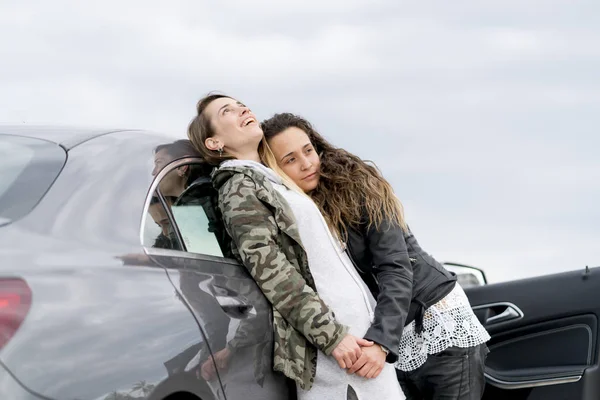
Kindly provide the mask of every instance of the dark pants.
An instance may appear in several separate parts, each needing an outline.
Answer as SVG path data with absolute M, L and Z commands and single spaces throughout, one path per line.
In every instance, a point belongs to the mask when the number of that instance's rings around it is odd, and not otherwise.
M 407 372 L 396 370 L 399 381 L 407 400 L 481 400 L 485 386 L 484 369 L 485 360 L 489 351 L 485 343 L 471 348 L 452 347 L 434 355 L 429 355 L 426 362 L 415 370 Z

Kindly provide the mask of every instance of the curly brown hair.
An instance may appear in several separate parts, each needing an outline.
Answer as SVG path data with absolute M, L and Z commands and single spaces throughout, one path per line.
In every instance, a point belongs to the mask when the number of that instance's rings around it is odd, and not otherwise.
M 364 212 L 368 217 L 368 228 L 374 226 L 379 228 L 385 220 L 394 222 L 404 229 L 407 229 L 403 215 L 403 206 L 394 193 L 392 186 L 385 180 L 373 162 L 363 160 L 357 156 L 343 149 L 334 147 L 324 137 L 320 135 L 306 119 L 291 113 L 280 113 L 260 123 L 267 141 L 278 135 L 290 127 L 296 127 L 306 133 L 320 158 L 321 165 L 319 186 L 309 194 L 322 212 L 329 225 L 339 236 L 343 241 L 347 240 L 348 229 L 352 228 L 357 229 L 361 224 Z

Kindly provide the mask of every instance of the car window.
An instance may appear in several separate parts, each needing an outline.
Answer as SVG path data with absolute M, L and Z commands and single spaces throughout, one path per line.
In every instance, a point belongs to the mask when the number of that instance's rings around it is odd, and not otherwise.
M 18 219 L 29 213 L 42 198 L 59 174 L 66 161 L 66 152 L 58 145 L 47 141 L 25 137 L 6 135 L 0 135 L 0 225 L 9 223 Z
M 183 166 L 189 173 L 187 187 L 173 203 L 171 208 L 174 219 L 188 252 L 217 256 L 227 256 L 227 237 L 224 232 L 217 206 L 217 193 L 214 189 L 210 177 L 203 174 L 203 166 L 196 164 L 188 164 Z
M 143 234 L 144 245 L 148 247 L 167 248 L 218 257 L 232 257 L 229 237 L 224 229 L 217 205 L 217 192 L 213 187 L 210 175 L 212 168 L 208 166 L 198 158 L 193 161 L 173 161 L 159 151 L 155 158 L 155 169 L 153 173 L 160 179 L 151 200 L 146 217 L 145 229 Z M 180 237 L 182 245 L 177 244 Z

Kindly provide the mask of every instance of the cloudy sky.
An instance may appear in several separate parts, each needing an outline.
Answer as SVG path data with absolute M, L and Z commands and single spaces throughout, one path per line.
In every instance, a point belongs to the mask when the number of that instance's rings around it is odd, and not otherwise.
M 183 138 L 197 100 L 211 90 L 225 91 L 245 102 L 262 118 L 284 110 L 307 116 L 329 140 L 379 164 L 405 205 L 407 219 L 424 248 L 441 260 L 461 262 L 485 268 L 492 282 L 600 265 L 600 134 L 600 29 L 598 1 L 569 0 L 413 2 L 393 0 L 305 0 L 294 2 L 267 0 L 217 2 L 196 0 L 83 2 L 75 0 L 0 0 L 0 123 L 145 128 Z

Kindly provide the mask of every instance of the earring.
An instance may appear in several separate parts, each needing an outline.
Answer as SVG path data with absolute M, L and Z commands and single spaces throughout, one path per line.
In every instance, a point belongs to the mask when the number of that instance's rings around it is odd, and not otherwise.
M 218 147 L 219 157 L 222 157 L 223 153 L 223 149 L 221 146 L 219 149 Z

